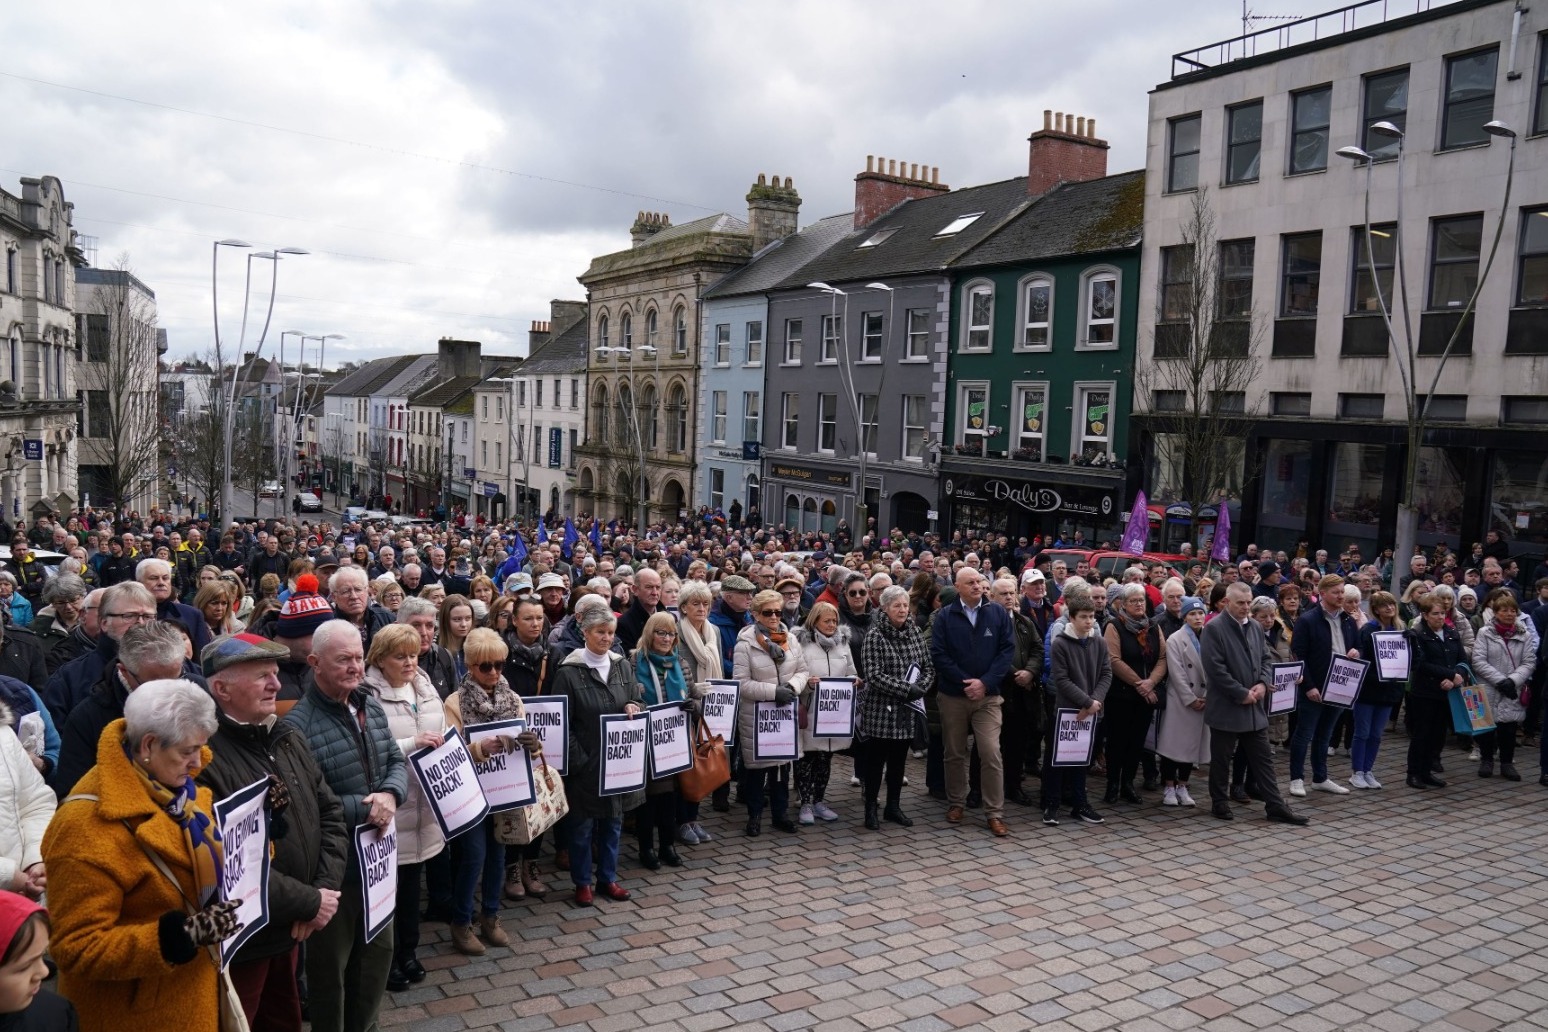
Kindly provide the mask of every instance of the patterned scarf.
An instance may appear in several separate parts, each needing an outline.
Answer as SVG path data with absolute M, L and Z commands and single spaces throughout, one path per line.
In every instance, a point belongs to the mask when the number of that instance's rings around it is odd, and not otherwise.
M 492 690 L 485 688 L 468 676 L 463 678 L 458 689 L 460 711 L 465 725 L 517 718 L 525 711 L 519 697 L 509 685 L 505 677 L 501 676 Z
M 194 779 L 188 776 L 178 788 L 170 788 L 151 778 L 141 765 L 134 762 L 127 743 L 124 747 L 132 768 L 152 800 L 181 827 L 193 868 L 198 904 L 202 908 L 219 891 L 220 872 L 223 866 L 223 843 L 218 828 L 206 814 L 196 808 L 197 787 Z
M 636 677 L 641 685 L 654 685 L 657 703 L 684 701 L 687 697 L 687 685 L 676 653 L 659 654 L 642 647 L 637 650 L 635 663 Z
M 783 629 L 771 632 L 760 626 L 755 630 L 755 637 L 762 639 L 765 650 L 776 665 L 783 662 L 785 655 L 785 649 L 788 639 L 788 633 Z
M 1148 652 L 1149 648 L 1148 631 L 1151 625 L 1148 619 L 1133 619 L 1125 613 L 1119 613 L 1125 626 L 1137 639 L 1143 651 Z

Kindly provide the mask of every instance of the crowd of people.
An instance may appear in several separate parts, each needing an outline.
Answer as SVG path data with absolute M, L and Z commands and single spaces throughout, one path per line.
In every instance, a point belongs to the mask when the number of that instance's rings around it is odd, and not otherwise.
M 1463 559 L 1448 551 L 1365 565 L 1355 549 L 1270 554 L 1250 545 L 1234 563 L 1137 561 L 1114 576 L 1043 554 L 1045 542 L 876 532 L 812 535 L 713 517 L 634 533 L 585 520 L 540 525 L 255 523 L 212 529 L 186 517 L 80 514 L 15 533 L 10 570 L 0 574 L 0 773 L 14 803 L 0 819 L 0 954 L 0 1014 L 26 1014 L 29 1028 L 224 1027 L 236 1009 L 257 1029 L 372 1029 L 386 994 L 424 981 L 421 925 L 445 921 L 452 950 L 472 957 L 512 945 L 500 918 L 506 902 L 566 895 L 580 908 L 631 898 L 624 871 L 682 866 L 686 851 L 714 842 L 701 811 L 738 812 L 743 836 L 790 835 L 830 822 L 911 827 L 923 808 L 1005 839 L 1034 822 L 1101 824 L 1112 807 L 1199 808 L 1193 774 L 1206 766 L 1209 812 L 1224 821 L 1255 800 L 1269 821 L 1304 826 L 1293 799 L 1382 789 L 1381 743 L 1399 728 L 1407 740 L 1401 779 L 1416 792 L 1445 789 L 1454 691 L 1481 685 L 1497 726 L 1463 743 L 1479 777 L 1521 781 L 1516 748 L 1537 745 L 1547 787 L 1548 750 L 1539 731 L 1548 658 L 1548 567 L 1528 592 L 1492 537 Z M 448 840 L 407 758 L 470 725 L 526 718 L 525 698 L 568 699 L 564 818 L 527 842 L 497 813 Z M 638 792 L 602 793 L 602 729 L 608 718 L 671 702 L 698 713 L 711 682 L 735 682 L 739 696 L 729 781 L 704 799 L 684 793 L 676 776 L 649 778 Z M 222 887 L 225 849 L 212 803 L 263 781 L 272 839 L 268 923 L 222 957 L 241 925 Z M 355 829 L 396 829 L 398 882 L 391 922 L 370 935 Z M 800 711 L 794 759 L 760 755 L 753 712 L 763 702 Z M 819 684 L 836 678 L 856 687 L 851 733 L 819 736 L 812 710 Z M 472 742 L 474 761 L 520 750 L 541 760 L 545 741 L 532 729 Z M 1324 697 L 1343 658 L 1367 661 L 1352 697 Z M 852 757 L 851 794 L 834 793 L 834 755 Z M 923 792 L 906 801 L 909 760 L 922 761 Z M 58 566 L 43 567 L 30 545 L 64 553 Z M 1400 641 L 1406 677 L 1391 673 L 1392 641 Z M 57 963 L 58 994 L 40 988 Z M 1278 672 L 1298 661 L 1293 686 Z

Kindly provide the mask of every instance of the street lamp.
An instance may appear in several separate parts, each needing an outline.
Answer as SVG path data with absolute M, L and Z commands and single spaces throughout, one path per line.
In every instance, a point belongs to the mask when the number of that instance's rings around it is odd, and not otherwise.
M 214 399 L 218 403 L 223 400 L 223 393 L 220 388 L 224 358 L 220 335 L 220 321 L 218 299 L 218 257 L 221 246 L 242 249 L 253 247 L 250 243 L 239 239 L 228 238 L 214 241 L 212 245 L 212 262 L 211 271 L 213 324 L 216 368 L 213 382 L 216 389 Z M 229 517 L 229 511 L 225 507 L 228 503 L 227 492 L 223 487 L 221 496 L 222 510 L 221 518 L 223 522 Z M 229 451 L 226 457 L 225 479 L 229 482 L 230 477 L 229 460 Z M 223 413 L 223 426 L 229 426 L 229 413 Z M 244 300 L 244 324 L 246 306 Z
M 302 334 L 297 362 L 298 368 L 298 380 L 296 396 L 296 409 L 293 415 L 293 424 L 292 440 L 299 440 L 301 421 L 315 402 L 325 360 L 325 349 L 327 340 L 340 340 L 347 339 L 345 335 L 336 333 L 322 335 Z M 307 393 L 305 403 L 302 402 L 302 391 L 305 380 L 304 365 L 305 344 L 307 340 L 319 341 L 319 358 L 311 390 Z M 283 375 L 283 357 L 281 358 L 281 367 Z
M 1335 153 L 1365 167 L 1364 230 L 1368 268 L 1391 348 L 1397 361 L 1404 391 L 1407 419 L 1406 450 L 1396 532 L 1394 584 L 1401 573 L 1401 564 L 1413 556 L 1418 523 L 1415 496 L 1419 457 L 1429 406 L 1446 365 L 1476 304 L 1496 257 L 1505 222 L 1512 187 L 1517 133 L 1506 124 L 1494 119 L 1481 127 L 1488 136 L 1510 140 L 1506 178 L 1499 216 L 1490 250 L 1471 294 L 1439 358 L 1427 392 L 1419 396 L 1416 344 L 1413 333 L 1402 244 L 1405 136 L 1403 130 L 1389 121 L 1375 122 L 1370 128 L 1374 134 L 1397 140 L 1397 198 L 1393 239 L 1397 299 L 1401 309 L 1405 348 L 1398 352 L 1389 298 L 1383 297 L 1375 265 L 1370 205 L 1373 156 L 1358 146 L 1345 146 Z

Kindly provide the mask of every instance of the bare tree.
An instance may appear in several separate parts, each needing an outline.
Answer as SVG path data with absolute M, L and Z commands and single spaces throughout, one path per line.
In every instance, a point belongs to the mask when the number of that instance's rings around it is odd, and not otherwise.
M 1200 508 L 1239 493 L 1247 472 L 1244 467 L 1245 440 L 1261 401 L 1260 378 L 1261 329 L 1253 316 L 1251 298 L 1252 240 L 1219 242 L 1207 189 L 1197 193 L 1179 245 L 1162 249 L 1161 285 L 1152 351 L 1154 361 L 1139 370 L 1135 381 L 1155 432 L 1155 470 L 1151 488 L 1157 496 L 1171 494 L 1192 504 L 1191 540 L 1197 540 Z
M 98 503 L 127 506 L 138 489 L 157 480 L 160 461 L 158 364 L 158 334 L 153 296 L 133 275 L 127 255 L 120 256 L 110 271 L 115 273 L 94 286 L 86 320 L 86 360 L 77 369 L 86 402 L 86 441 L 94 455 L 92 464 L 100 468 L 101 486 L 109 495 Z

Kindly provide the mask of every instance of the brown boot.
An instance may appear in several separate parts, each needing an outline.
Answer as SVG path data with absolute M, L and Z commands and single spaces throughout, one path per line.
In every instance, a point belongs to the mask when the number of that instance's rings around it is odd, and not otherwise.
M 475 935 L 471 925 L 451 924 L 450 929 L 453 946 L 460 953 L 470 956 L 483 956 L 486 952 L 486 947 Z
M 524 900 L 527 894 L 522 875 L 522 863 L 507 865 L 504 891 L 505 898 L 517 901 Z
M 480 918 L 480 936 L 489 944 L 494 946 L 507 947 L 511 944 L 508 934 L 500 927 L 500 919 L 498 915 L 485 915 Z
M 540 878 L 538 864 L 534 861 L 527 861 L 522 864 L 522 877 L 525 889 L 528 895 L 538 898 L 544 897 L 548 891 L 548 886 Z

